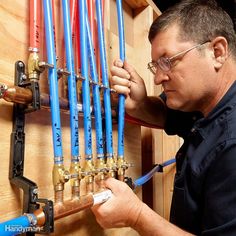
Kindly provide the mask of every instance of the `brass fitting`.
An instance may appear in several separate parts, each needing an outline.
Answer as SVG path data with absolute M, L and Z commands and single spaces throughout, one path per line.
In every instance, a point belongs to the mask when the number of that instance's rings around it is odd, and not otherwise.
M 30 80 L 33 79 L 34 79 L 38 80 L 39 78 L 40 73 L 42 72 L 44 68 L 40 68 L 39 65 L 39 56 L 37 52 L 32 51 L 29 56 L 28 61 L 28 76 Z
M 29 56 L 28 61 L 28 76 L 29 80 L 39 80 L 39 74 L 43 72 L 45 68 L 53 68 L 54 66 L 54 65 L 44 62 L 39 61 L 39 55 L 37 51 L 34 51 L 32 50 Z
M 105 160 L 103 156 L 99 156 L 98 158 L 97 156 L 96 163 L 95 167 L 98 172 L 104 172 L 106 168 Z
M 82 177 L 81 176 L 81 170 L 80 163 L 78 162 L 71 162 L 70 170 L 70 174 L 72 177 L 70 181 L 72 190 L 72 196 L 73 200 L 74 198 L 78 198 L 80 195 L 80 181 Z
M 82 172 L 84 176 L 91 175 L 91 174 L 93 175 L 95 170 L 94 167 L 93 160 L 91 159 L 87 160 L 85 160 L 85 164 L 83 168 Z
M 124 157 L 118 157 L 117 160 L 117 165 L 118 171 L 117 175 L 118 173 L 118 178 L 120 181 L 124 181 L 125 174 L 125 170 L 128 168 L 128 164 L 127 163 L 124 159 Z
M 107 170 L 105 162 L 104 155 L 101 155 L 97 157 L 96 162 L 96 171 L 99 183 L 99 188 L 102 189 L 105 187 L 102 185 L 104 185 L 103 182 L 105 178 L 105 174 Z
M 108 174 L 110 177 L 114 178 L 116 173 L 115 174 L 116 170 L 116 165 L 113 157 L 111 157 L 107 158 L 107 160 L 106 165 L 108 170 Z
M 55 191 L 59 190 L 63 190 L 64 188 L 64 183 L 65 183 L 70 179 L 70 175 L 69 171 L 68 171 L 64 169 L 64 165 L 62 164 L 54 164 L 53 171 L 53 182 L 55 190 Z M 63 184 L 63 189 L 62 187 Z
M 94 181 L 94 177 L 95 171 L 93 161 L 91 157 L 89 160 L 85 160 L 85 163 L 82 173 L 85 178 L 86 184 L 86 190 L 87 194 L 93 192 L 94 188 L 93 185 Z
M 93 193 L 94 191 L 94 176 L 93 175 L 89 175 L 85 177 L 86 185 L 86 194 Z

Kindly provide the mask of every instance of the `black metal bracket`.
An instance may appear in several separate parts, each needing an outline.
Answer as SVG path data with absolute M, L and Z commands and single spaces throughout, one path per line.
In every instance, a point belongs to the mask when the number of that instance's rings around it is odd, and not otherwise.
M 30 88 L 32 92 L 33 96 L 32 102 L 30 105 L 18 104 L 15 103 L 13 107 L 13 129 L 11 135 L 10 165 L 9 172 L 9 178 L 11 183 L 17 187 L 23 190 L 24 195 L 23 198 L 23 213 L 33 213 L 37 209 L 43 204 L 42 208 L 45 214 L 46 218 L 46 222 L 40 231 L 37 231 L 37 234 L 47 234 L 54 231 L 53 202 L 49 200 L 45 199 L 38 199 L 38 188 L 36 184 L 32 181 L 24 177 L 24 162 L 25 140 L 25 135 L 24 131 L 25 123 L 25 114 L 40 109 L 40 95 L 38 82 L 32 81 L 27 81 L 25 73 L 25 64 L 21 61 L 17 61 L 15 64 L 15 85 L 17 86 Z M 26 235 L 35 235 L 35 232 L 27 232 Z

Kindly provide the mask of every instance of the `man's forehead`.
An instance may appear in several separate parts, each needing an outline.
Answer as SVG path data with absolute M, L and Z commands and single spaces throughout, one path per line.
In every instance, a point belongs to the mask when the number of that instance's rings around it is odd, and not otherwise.
M 166 29 L 165 30 L 158 33 L 153 40 L 151 46 L 152 46 L 152 50 L 161 50 L 162 48 L 169 47 L 169 45 L 180 43 L 179 36 L 179 31 L 177 27 L 170 27 Z

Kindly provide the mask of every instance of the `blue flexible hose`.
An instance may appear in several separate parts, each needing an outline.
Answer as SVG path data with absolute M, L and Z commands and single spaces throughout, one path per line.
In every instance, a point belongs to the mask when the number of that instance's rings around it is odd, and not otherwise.
M 124 156 L 124 131 L 125 103 L 125 97 L 123 94 L 119 94 L 118 107 L 118 157 L 123 158 Z M 122 0 L 118 0 L 116 1 L 117 7 L 118 22 L 119 40 L 119 46 L 120 58 L 123 62 L 125 59 L 125 45 L 124 26 L 123 11 L 122 4 Z
M 0 223 L 0 235 L 3 236 L 11 236 L 21 234 L 29 231 L 32 229 L 31 226 L 31 221 L 30 221 L 28 216 L 27 215 L 23 215 L 23 216 L 18 217 L 14 219 L 13 219 Z M 32 214 L 30 214 L 33 219 L 34 217 L 36 221 L 36 217 Z
M 171 164 L 175 163 L 175 158 L 171 159 L 159 165 L 156 165 L 153 169 L 143 176 L 140 177 L 134 181 L 134 187 L 140 186 L 147 182 L 147 181 L 151 179 L 156 172 L 160 172 L 162 169 L 162 168 Z
M 84 79 L 83 78 L 82 85 L 82 95 L 83 103 L 84 125 L 84 134 L 85 152 L 85 156 L 86 160 L 92 160 L 92 132 L 91 122 L 90 101 L 90 90 L 89 83 L 88 62 L 88 46 L 87 42 L 86 23 L 86 13 L 87 9 L 86 4 L 86 0 L 80 0 L 78 6 L 79 4 L 79 11 L 80 33 L 80 40 L 81 70 L 81 74 Z
M 104 32 L 102 20 L 102 11 L 101 0 L 96 0 L 96 4 L 97 22 L 98 30 L 99 46 L 99 50 L 101 61 L 102 81 L 102 82 L 104 86 L 104 100 L 105 120 L 106 140 L 106 152 L 107 158 L 113 158 L 113 144 L 112 123 L 112 118 L 111 107 L 110 92 L 108 76 L 107 67 L 106 54 L 105 49 Z
M 44 11 L 45 31 L 46 37 L 47 57 L 48 63 L 54 65 L 54 67 L 48 69 L 48 76 L 50 92 L 50 103 L 51 111 L 52 129 L 53 139 L 54 159 L 54 163 L 57 164 L 63 164 L 63 154 L 62 143 L 61 132 L 60 109 L 59 104 L 58 85 L 57 72 L 56 61 L 55 46 L 53 26 L 52 8 L 52 4 L 51 0 L 44 0 L 43 3 Z
M 71 152 L 72 162 L 76 162 L 78 161 L 79 153 L 79 134 L 78 130 L 79 126 L 78 116 L 77 101 L 77 91 L 75 74 L 74 57 L 72 39 L 71 25 L 70 14 L 69 1 L 67 0 L 62 0 L 63 12 L 64 34 L 65 42 L 66 54 L 66 58 L 67 70 L 71 73 L 68 77 L 68 90 L 69 96 L 70 116 L 71 138 Z
M 99 82 L 97 73 L 97 69 L 94 51 L 94 47 L 93 46 L 91 32 L 87 13 L 86 15 L 86 23 L 87 33 L 89 54 L 90 68 L 90 72 L 93 84 L 92 86 L 93 98 L 94 111 L 95 121 L 96 141 L 96 144 L 97 158 L 104 158 L 103 141 L 102 119 L 101 108 L 100 94 L 99 87 Z

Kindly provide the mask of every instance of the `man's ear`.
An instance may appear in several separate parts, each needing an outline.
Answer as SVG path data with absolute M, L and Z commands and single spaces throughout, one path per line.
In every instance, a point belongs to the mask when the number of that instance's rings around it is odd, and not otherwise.
M 216 70 L 220 69 L 228 57 L 229 56 L 228 43 L 225 37 L 219 36 L 218 36 L 211 42 L 213 50 L 214 56 L 214 66 Z

